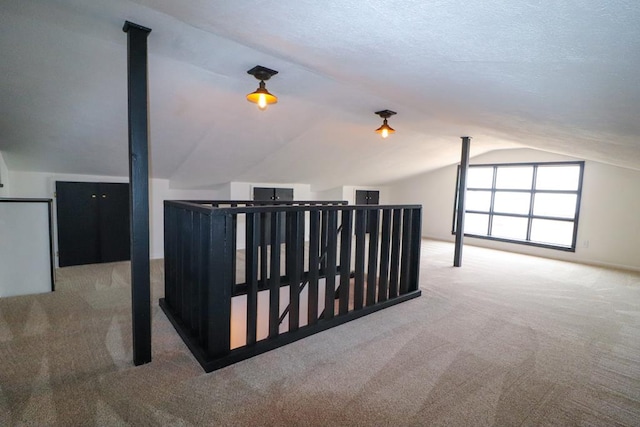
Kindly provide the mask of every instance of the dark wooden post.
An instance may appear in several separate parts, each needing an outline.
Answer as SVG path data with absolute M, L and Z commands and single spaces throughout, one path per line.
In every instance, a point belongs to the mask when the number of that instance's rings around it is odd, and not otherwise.
M 466 187 L 467 189 L 466 181 L 469 164 L 469 159 L 470 137 L 465 136 L 460 138 L 462 139 L 462 149 L 458 190 L 457 213 L 454 262 L 454 267 L 460 267 L 462 262 L 462 253 L 464 233 L 464 217 L 465 207 Z
M 131 249 L 132 326 L 133 334 L 133 361 L 136 366 L 151 362 L 151 318 L 150 295 L 149 228 L 148 126 L 147 38 L 151 29 L 126 21 L 122 30 L 128 34 L 128 93 L 129 145 L 130 205 Z

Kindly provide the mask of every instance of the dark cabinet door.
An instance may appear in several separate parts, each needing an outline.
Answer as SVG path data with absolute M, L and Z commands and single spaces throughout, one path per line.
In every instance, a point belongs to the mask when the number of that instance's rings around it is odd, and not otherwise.
M 253 192 L 253 201 L 294 201 L 293 194 L 294 190 L 291 188 L 274 188 L 258 187 L 254 187 Z
M 101 262 L 112 262 L 126 260 L 130 260 L 130 224 L 129 201 L 129 185 L 118 183 L 99 183 L 99 210 L 100 248 Z
M 253 200 L 256 201 L 269 201 L 274 200 L 274 195 L 275 193 L 273 188 L 254 187 L 253 190 Z
M 130 259 L 129 198 L 129 185 L 120 183 L 56 182 L 56 206 L 58 230 L 58 251 L 60 267 L 106 262 L 120 261 Z
M 61 267 L 99 262 L 100 256 L 99 247 L 98 202 L 98 191 L 97 184 L 93 183 L 69 182 L 56 182 L 56 201 L 59 265 Z
M 367 204 L 374 205 L 378 205 L 379 203 L 379 191 L 367 191 L 368 195 L 367 196 L 369 199 Z
M 294 200 L 293 195 L 293 191 L 295 191 L 291 188 L 275 188 L 274 195 L 276 201 L 292 201 Z
M 379 205 L 379 191 L 369 190 L 356 190 L 356 204 L 360 204 Z

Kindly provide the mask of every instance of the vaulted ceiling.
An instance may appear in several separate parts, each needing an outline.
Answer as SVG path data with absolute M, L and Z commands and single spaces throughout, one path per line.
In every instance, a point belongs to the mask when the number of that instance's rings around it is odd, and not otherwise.
M 349 1 L 273 0 L 219 1 L 209 0 L 0 0 L 0 149 L 10 170 L 127 176 L 126 34 L 121 31 L 125 19 L 149 28 L 149 76 L 151 172 L 154 177 L 170 179 L 174 187 L 205 188 L 231 181 L 310 183 L 317 190 L 343 185 L 376 185 L 458 161 L 461 135 L 472 135 L 472 153 L 525 146 L 640 170 L 640 4 L 635 0 L 526 0 L 515 2 L 476 0 L 425 1 L 421 0 L 353 0 Z M 266 86 L 280 101 L 262 112 L 244 99 L 259 83 L 245 71 L 258 64 L 280 71 Z M 384 108 L 399 112 L 388 121 L 398 132 L 384 141 L 374 131 L 382 121 L 373 113 Z

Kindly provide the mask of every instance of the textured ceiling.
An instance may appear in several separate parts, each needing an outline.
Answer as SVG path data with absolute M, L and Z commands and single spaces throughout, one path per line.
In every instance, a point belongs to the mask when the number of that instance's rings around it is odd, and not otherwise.
M 493 149 L 525 146 L 632 168 L 640 169 L 640 25 L 640 5 L 636 0 L 528 1 L 338 1 L 282 0 L 278 1 L 72 0 L 0 0 L 0 149 L 10 170 L 19 170 L 127 176 L 126 34 L 121 31 L 125 19 L 153 29 L 149 37 L 150 141 L 152 176 L 170 179 L 174 187 L 204 188 L 231 181 L 308 182 L 317 190 L 342 185 L 376 185 L 458 161 L 461 135 L 471 135 L 473 156 Z M 258 64 L 280 71 L 266 86 L 280 98 L 279 102 L 263 113 L 243 98 L 258 85 L 245 71 Z M 398 132 L 384 141 L 372 131 L 381 124 L 374 112 L 383 109 L 398 111 L 389 121 Z

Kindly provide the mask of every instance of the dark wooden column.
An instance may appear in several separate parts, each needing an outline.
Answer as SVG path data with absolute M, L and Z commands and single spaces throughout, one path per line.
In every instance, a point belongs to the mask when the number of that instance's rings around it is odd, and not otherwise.
M 464 219 L 465 205 L 467 172 L 469 165 L 469 159 L 470 137 L 465 136 L 460 138 L 462 139 L 462 150 L 460 168 L 460 174 L 458 182 L 458 190 L 456 231 L 455 244 L 454 267 L 460 267 L 462 262 L 462 254 L 464 234 Z
M 132 326 L 133 332 L 133 361 L 136 366 L 151 362 L 151 330 L 149 236 L 149 178 L 148 155 L 148 81 L 147 58 L 147 38 L 151 29 L 126 21 L 122 30 L 128 34 L 128 94 L 130 209 L 131 245 Z

